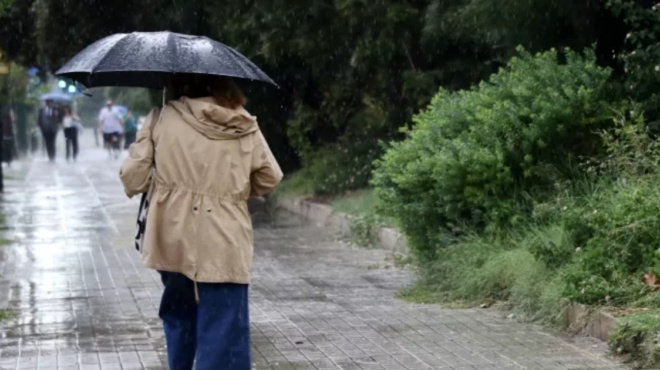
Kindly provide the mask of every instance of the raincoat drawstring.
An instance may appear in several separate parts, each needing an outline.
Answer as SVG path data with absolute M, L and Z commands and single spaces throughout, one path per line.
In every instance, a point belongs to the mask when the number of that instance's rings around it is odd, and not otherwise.
M 200 301 L 198 288 L 197 281 L 193 281 L 194 285 L 194 291 L 196 305 L 197 303 L 198 305 Z

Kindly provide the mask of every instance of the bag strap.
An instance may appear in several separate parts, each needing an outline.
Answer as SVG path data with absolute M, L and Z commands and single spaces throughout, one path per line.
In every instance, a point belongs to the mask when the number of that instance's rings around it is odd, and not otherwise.
M 153 142 L 153 131 L 155 127 L 160 121 L 162 114 L 162 108 L 155 108 L 153 111 L 150 123 L 149 130 L 149 138 L 152 142 L 152 147 L 154 151 L 153 155 L 152 174 L 151 182 L 148 190 L 146 195 L 149 199 L 152 193 L 156 177 L 157 176 L 155 158 L 155 146 Z
M 149 127 L 150 133 L 153 133 L 153 130 L 160 120 L 162 111 L 161 108 L 155 108 L 152 113 L 151 121 Z

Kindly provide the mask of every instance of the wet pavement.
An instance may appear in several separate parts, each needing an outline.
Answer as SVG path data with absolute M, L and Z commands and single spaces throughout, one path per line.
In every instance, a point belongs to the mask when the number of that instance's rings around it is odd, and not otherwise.
M 255 244 L 256 256 L 251 297 L 253 360 L 255 369 L 287 370 L 330 369 L 358 370 L 392 369 L 624 369 L 604 355 L 604 345 L 587 340 L 569 341 L 532 326 L 505 319 L 503 313 L 487 310 L 450 310 L 431 305 L 406 304 L 394 298 L 396 292 L 413 278 L 408 272 L 374 267 L 383 265 L 389 252 L 347 246 L 325 231 L 309 226 L 293 216 L 261 209 L 256 216 Z M 90 133 L 85 134 L 80 162 L 48 164 L 41 155 L 9 172 L 25 179 L 9 180 L 1 203 L 10 227 L 1 234 L 14 242 L 0 249 L 0 309 L 6 308 L 13 315 L 0 325 L 0 369 L 125 369 L 166 369 L 164 338 L 157 312 L 161 287 L 157 274 L 142 268 L 132 242 L 138 200 L 126 200 L 116 175 L 120 162 L 109 160 L 104 152 L 95 147 Z

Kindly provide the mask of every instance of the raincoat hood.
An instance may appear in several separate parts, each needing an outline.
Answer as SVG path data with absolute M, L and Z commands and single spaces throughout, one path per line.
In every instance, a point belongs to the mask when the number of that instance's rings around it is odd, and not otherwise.
M 195 99 L 184 97 L 169 103 L 181 117 L 183 121 L 187 123 L 198 132 L 212 140 L 231 140 L 240 138 L 255 132 L 259 130 L 256 118 L 248 113 L 244 108 L 231 109 L 218 105 L 212 97 Z

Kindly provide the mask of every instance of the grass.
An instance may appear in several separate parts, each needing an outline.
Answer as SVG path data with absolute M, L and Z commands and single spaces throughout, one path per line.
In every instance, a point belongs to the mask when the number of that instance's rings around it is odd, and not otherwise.
M 353 216 L 351 227 L 351 239 L 355 244 L 363 246 L 370 246 L 374 244 L 377 234 L 375 230 L 382 227 L 395 227 L 396 223 L 393 219 L 381 216 L 378 212 L 378 206 L 379 200 L 371 189 L 365 189 L 364 190 L 354 191 L 339 197 L 334 198 L 330 203 L 335 211 L 344 213 Z
M 359 191 L 356 191 L 335 199 L 332 202 L 332 206 L 336 211 L 346 213 L 355 216 L 359 216 L 368 213 L 374 212 L 378 202 L 377 198 L 371 190 L 363 190 Z
M 314 193 L 314 184 L 306 175 L 303 170 L 287 176 L 276 189 L 273 194 L 273 196 L 290 196 L 303 197 L 312 196 Z
M 549 269 L 546 265 L 536 259 L 528 248 L 529 237 L 521 236 L 506 236 L 498 239 L 479 236 L 468 236 L 458 241 L 454 246 L 438 251 L 435 261 L 422 267 L 420 277 L 416 284 L 402 292 L 401 297 L 406 300 L 418 303 L 435 303 L 451 307 L 465 307 L 490 306 L 503 301 L 519 317 L 525 320 L 559 324 L 563 318 L 562 311 L 570 303 L 562 297 L 564 283 L 561 272 Z
M 377 225 L 373 226 L 390 227 L 395 227 L 396 223 L 394 219 L 378 215 L 377 209 L 379 200 L 371 189 L 366 189 L 364 190 L 355 191 L 333 199 L 331 203 L 332 206 L 335 211 L 345 213 L 353 216 L 367 218 L 373 218 L 377 219 Z
M 636 313 L 620 318 L 610 338 L 609 344 L 611 348 L 615 353 L 626 356 L 640 368 L 656 369 L 660 367 L 660 311 L 654 309 L 653 311 Z
M 374 229 L 381 227 L 392 227 L 396 224 L 393 219 L 383 217 L 377 214 L 378 199 L 370 188 L 365 190 L 353 191 L 340 196 L 332 196 L 316 197 L 315 200 L 330 204 L 335 211 L 347 214 L 354 217 L 351 226 L 351 241 L 358 245 L 365 246 L 369 246 L 373 245 L 376 235 Z M 273 198 L 282 197 L 293 197 L 314 198 L 314 184 L 306 174 L 304 170 L 302 170 L 286 177 L 273 194 Z

